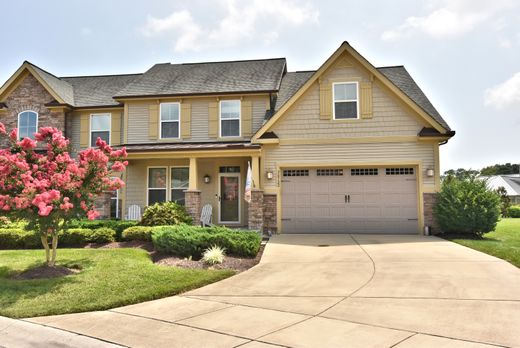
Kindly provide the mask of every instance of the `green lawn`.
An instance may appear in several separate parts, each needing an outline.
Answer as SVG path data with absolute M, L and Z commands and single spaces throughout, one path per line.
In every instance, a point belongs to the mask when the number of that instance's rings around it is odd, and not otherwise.
M 505 260 L 520 268 L 520 218 L 513 219 L 511 218 L 505 218 L 499 222 L 495 231 L 485 234 L 481 240 L 475 239 L 463 239 L 459 237 L 453 238 L 448 238 L 452 241 L 460 244 L 500 258 Z
M 157 265 L 153 264 L 147 252 L 142 249 L 58 249 L 57 265 L 71 267 L 78 267 L 82 269 L 80 273 L 60 278 L 36 280 L 15 280 L 9 278 L 23 271 L 41 265 L 44 258 L 43 250 L 16 250 L 0 251 L 0 315 L 16 318 L 59 314 L 106 309 L 172 295 L 205 285 L 233 275 L 234 271 L 220 270 L 191 270 Z

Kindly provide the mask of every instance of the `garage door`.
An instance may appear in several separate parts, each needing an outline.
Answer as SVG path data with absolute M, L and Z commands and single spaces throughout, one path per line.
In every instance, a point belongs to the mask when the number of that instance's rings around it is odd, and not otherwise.
M 418 234 L 417 192 L 416 172 L 414 167 L 399 167 L 375 168 L 314 168 L 286 169 L 282 171 L 282 233 L 383 233 Z

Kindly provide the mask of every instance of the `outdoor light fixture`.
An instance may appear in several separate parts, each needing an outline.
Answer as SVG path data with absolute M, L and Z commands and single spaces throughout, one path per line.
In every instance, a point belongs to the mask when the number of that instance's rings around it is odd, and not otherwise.
M 266 177 L 268 180 L 272 180 L 273 178 L 273 172 L 271 171 L 267 171 L 266 173 Z
M 206 174 L 203 179 L 204 179 L 204 183 L 209 184 L 211 180 L 210 176 Z
M 426 171 L 426 175 L 429 177 L 433 177 L 434 175 L 434 170 L 430 168 L 429 167 Z

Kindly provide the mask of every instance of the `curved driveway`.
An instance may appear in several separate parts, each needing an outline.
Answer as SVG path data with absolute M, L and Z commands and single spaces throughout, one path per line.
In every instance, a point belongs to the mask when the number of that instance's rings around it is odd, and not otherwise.
M 320 347 L 468 347 L 479 348 L 497 346 L 520 347 L 520 270 L 504 261 L 435 237 L 355 235 L 279 235 L 270 239 L 259 265 L 241 274 L 182 295 L 106 311 L 29 319 L 29 321 L 81 334 L 124 346 L 147 347 Z

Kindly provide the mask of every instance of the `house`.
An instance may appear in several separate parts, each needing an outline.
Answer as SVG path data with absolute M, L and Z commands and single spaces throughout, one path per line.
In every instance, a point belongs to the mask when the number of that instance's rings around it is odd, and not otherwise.
M 487 180 L 488 185 L 491 189 L 496 190 L 500 187 L 506 188 L 507 195 L 510 199 L 511 204 L 520 204 L 520 174 L 506 174 L 508 175 L 485 176 L 481 177 Z
M 90 147 L 99 136 L 115 147 L 127 146 L 129 165 L 123 177 L 127 187 L 101 200 L 103 212 L 124 218 L 130 206 L 144 207 L 155 202 L 173 200 L 185 205 L 189 213 L 197 220 L 203 205 L 212 204 L 215 223 L 281 233 L 423 233 L 425 225 L 435 228 L 432 210 L 440 184 L 439 147 L 455 134 L 402 66 L 376 68 L 345 41 L 316 71 L 288 72 L 285 58 L 186 64 L 158 64 L 141 74 L 104 76 L 57 77 L 26 61 L 0 89 L 0 120 L 8 127 L 18 127 L 22 136 L 29 136 L 40 126 L 53 126 L 64 130 L 75 151 Z M 253 186 L 251 203 L 246 203 L 243 198 L 248 162 L 252 169 Z

